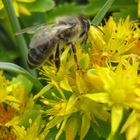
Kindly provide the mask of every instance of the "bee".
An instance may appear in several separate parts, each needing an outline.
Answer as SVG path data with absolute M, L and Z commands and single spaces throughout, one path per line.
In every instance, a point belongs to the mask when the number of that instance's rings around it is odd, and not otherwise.
M 45 25 L 45 24 L 40 26 L 24 29 L 19 33 L 34 33 L 34 34 L 31 39 L 29 46 L 28 58 L 27 62 L 30 68 L 35 68 L 39 67 L 47 60 L 53 55 L 54 57 L 54 61 L 57 68 L 58 70 L 60 66 L 60 60 L 59 56 L 61 51 L 65 44 L 66 45 L 71 45 L 71 49 L 74 55 L 74 59 L 77 64 L 77 62 L 76 49 L 75 44 L 78 39 L 82 39 L 81 40 L 82 43 L 86 43 L 88 36 L 88 32 L 90 25 L 89 21 L 85 18 L 80 16 L 69 16 L 65 17 L 62 17 L 58 18 L 54 24 L 50 25 Z

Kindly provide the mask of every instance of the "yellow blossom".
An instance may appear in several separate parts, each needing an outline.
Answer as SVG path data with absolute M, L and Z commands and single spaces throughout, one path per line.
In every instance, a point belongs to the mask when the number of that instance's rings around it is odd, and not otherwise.
M 81 130 L 80 135 L 81 138 L 83 139 L 88 131 L 91 124 L 90 123 L 91 121 L 96 122 L 96 117 L 102 120 L 108 120 L 109 116 L 109 115 L 99 104 L 92 101 L 83 97 L 83 95 L 91 91 L 87 88 L 89 87 L 87 80 L 86 82 L 86 77 L 87 75 L 76 69 L 77 64 L 75 63 L 73 55 L 69 55 L 69 48 L 67 48 L 62 54 L 60 58 L 61 61 L 61 65 L 59 71 L 56 70 L 55 65 L 44 65 L 43 68 L 43 72 L 41 69 L 41 73 L 46 76 L 47 80 L 49 81 L 49 85 L 53 85 L 51 89 L 46 86 L 46 90 L 42 89 L 35 97 L 40 95 L 41 101 L 48 106 L 52 107 L 51 108 L 45 111 L 46 115 L 52 116 L 46 127 L 46 131 L 55 126 L 59 124 L 61 124 L 62 128 L 61 128 L 56 136 L 56 140 L 59 137 L 62 132 L 62 131 L 66 131 L 66 137 L 69 139 L 74 139 L 77 134 L 79 129 Z M 42 97 L 42 95 L 48 92 L 52 90 L 51 94 L 54 99 L 52 100 Z M 88 122 L 86 125 L 85 122 L 77 121 L 80 117 L 81 120 L 82 118 L 87 120 Z M 65 91 L 69 92 L 69 98 L 67 98 Z M 83 127 L 85 126 L 86 130 L 83 134 Z M 77 55 L 79 55 L 83 54 L 79 52 Z M 75 126 L 74 127 L 72 131 L 71 126 Z M 81 112 L 82 116 L 78 113 L 79 112 Z M 84 74 L 85 75 L 85 79 L 83 79 Z M 80 62 L 81 56 L 78 61 Z M 64 64 L 65 66 L 67 69 L 64 68 Z M 70 121 L 71 119 L 75 121 Z M 79 125 L 82 123 L 82 126 Z M 54 71 L 50 70 L 54 69 Z M 79 49 L 78 51 L 80 51 L 80 48 Z M 81 64 L 82 66 L 82 61 Z M 61 95 L 60 97 L 58 96 Z
M 140 119 L 140 114 L 137 110 L 133 110 L 127 119 L 121 130 L 121 134 L 122 133 L 126 131 L 126 136 L 127 140 L 131 140 L 137 138 L 138 135 L 139 137 L 140 131 L 140 122 L 139 117 Z
M 30 92 L 29 87 L 30 86 L 31 86 L 28 80 L 24 77 L 20 75 L 19 76 L 14 78 L 11 80 L 7 80 L 2 71 L 0 71 L 0 97 L 1 95 L 0 102 L 0 138 L 4 139 L 8 139 L 17 140 L 15 139 L 24 140 L 22 139 L 27 138 L 31 139 L 31 138 L 30 134 L 32 133 L 33 138 L 39 137 L 41 139 L 39 140 L 44 140 L 44 138 L 42 134 L 40 133 L 39 135 L 39 127 L 41 123 L 41 118 L 38 119 L 37 118 L 36 123 L 29 124 L 32 126 L 26 130 L 25 129 L 22 125 L 21 127 L 21 122 L 24 117 L 24 115 L 32 110 L 33 110 L 34 104 L 33 98 L 28 96 L 28 92 Z M 23 84 L 24 80 L 28 83 L 28 89 L 24 88 L 27 87 Z
M 111 117 L 111 135 L 115 135 L 122 123 L 122 119 L 125 111 L 135 111 L 138 113 L 140 110 L 140 82 L 139 71 L 140 59 L 138 49 L 139 51 L 139 43 L 140 31 L 137 22 L 130 21 L 129 17 L 116 23 L 111 16 L 104 26 L 100 26 L 99 29 L 92 26 L 90 27 L 88 35 L 89 35 L 88 42 L 86 42 L 90 44 L 91 50 L 90 52 L 86 52 L 86 45 L 82 48 L 78 41 L 76 44 L 76 53 L 78 61 L 77 64 L 74 60 L 73 53 L 69 53 L 70 51 L 70 46 L 65 47 L 64 51 L 60 55 L 60 67 L 58 71 L 55 64 L 50 62 L 43 65 L 41 72 L 41 79 L 47 80 L 48 84 L 36 95 L 35 94 L 34 99 L 40 98 L 38 99 L 45 105 L 49 107 L 49 110 L 44 110 L 44 114 L 50 117 L 46 127 L 45 132 L 49 133 L 50 129 L 57 126 L 58 132 L 55 139 L 59 138 L 63 131 L 65 131 L 67 139 L 74 139 L 78 134 L 81 140 L 85 137 L 90 127 L 93 123 L 98 125 L 98 119 L 107 122 Z M 125 133 L 127 139 L 131 139 L 137 137 L 139 131 L 138 114 L 136 118 L 131 124 L 131 121 L 126 122 L 122 127 L 121 133 Z M 135 135 L 130 135 L 131 130 L 136 131 Z
M 37 0 L 12 0 L 13 5 L 15 10 L 16 15 L 19 16 L 20 14 L 21 13 L 25 15 L 30 16 L 31 14 L 29 10 L 23 5 L 27 3 L 32 3 L 36 1 Z M 3 5 L 2 0 L 0 0 L 0 10 L 2 10 L 4 6 Z
M 0 10 L 3 9 L 3 5 L 1 0 L 0 3 Z
M 130 21 L 129 17 L 126 18 L 126 20 L 120 20 L 117 24 L 111 16 L 105 26 L 98 27 L 103 31 L 103 33 L 99 30 L 94 27 L 91 27 L 89 31 L 89 40 L 92 44 L 93 48 L 93 52 L 90 56 L 92 60 L 92 65 L 96 65 L 105 66 L 109 63 L 113 62 L 117 63 L 121 57 L 123 55 L 132 53 L 139 54 L 139 42 L 140 30 L 138 27 L 138 23 L 133 21 Z
M 114 134 L 117 130 L 122 119 L 123 113 L 123 109 L 127 109 L 129 108 L 133 109 L 140 110 L 140 104 L 139 106 L 140 101 L 140 97 L 138 96 L 137 95 L 137 88 L 139 89 L 137 86 L 139 79 L 138 74 L 137 76 L 138 67 L 138 63 L 136 62 L 131 66 L 129 63 L 126 65 L 119 64 L 117 67 L 118 68 L 114 71 L 110 70 L 112 69 L 104 68 L 97 68 L 97 74 L 102 81 L 103 81 L 104 85 L 103 84 L 104 89 L 102 92 L 86 94 L 85 96 L 95 101 L 108 104 L 109 107 L 111 107 L 112 121 L 112 131 Z

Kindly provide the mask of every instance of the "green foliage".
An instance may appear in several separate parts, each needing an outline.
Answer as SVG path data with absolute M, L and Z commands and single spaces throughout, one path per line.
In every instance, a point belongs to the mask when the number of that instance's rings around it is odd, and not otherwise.
M 23 85 L 25 85 L 25 91 L 27 94 L 31 94 L 30 93 L 33 87 L 33 83 L 26 77 L 22 75 L 21 76 L 20 74 L 16 77 L 15 82 L 19 82 L 18 81 Z
M 13 1 L 5 0 L 0 0 L 0 75 L 0 133 L 3 139 L 7 139 L 32 140 L 36 139 L 43 140 L 80 140 L 90 140 L 94 138 L 96 140 L 131 140 L 135 138 L 139 139 L 140 126 L 139 115 L 140 107 L 139 105 L 140 95 L 139 63 L 139 44 L 140 32 L 137 23 L 130 22 L 130 19 L 136 20 L 139 19 L 138 14 L 138 1 L 134 0 L 46 0 L 17 0 Z M 70 15 L 83 15 L 87 17 L 95 27 L 99 25 L 106 25 L 95 29 L 91 26 L 89 33 L 88 43 L 80 46 L 79 47 L 76 43 L 79 69 L 76 68 L 76 64 L 74 60 L 73 54 L 69 53 L 70 49 L 68 46 L 60 56 L 61 64 L 60 69 L 57 71 L 54 64 L 44 65 L 41 70 L 30 70 L 27 65 L 28 45 L 32 36 L 27 34 L 17 36 L 14 34 L 25 28 L 33 25 L 46 24 L 52 24 L 56 18 L 62 16 L 66 16 Z M 3 71 L 11 75 L 9 79 L 5 78 Z M 125 21 L 117 22 L 121 19 L 126 19 Z M 12 73 L 14 73 L 18 76 L 13 77 Z M 127 41 L 127 45 L 122 41 Z M 130 95 L 128 91 L 132 91 Z M 111 65 L 115 63 L 118 65 Z M 117 50 L 116 55 L 114 52 Z M 108 17 L 113 16 L 113 18 Z
M 51 0 L 38 0 L 32 3 L 16 3 L 20 6 L 24 7 L 30 11 L 32 15 L 28 16 L 24 15 L 26 14 L 20 14 L 19 18 L 21 22 L 22 27 L 20 28 L 24 28 L 37 24 L 48 23 L 53 22 L 53 20 L 59 16 L 70 15 L 75 15 L 82 14 L 90 18 L 94 17 L 96 14 L 101 8 L 106 1 L 106 0 L 99 1 L 97 0 L 91 0 L 84 2 L 80 0 L 76 1 L 69 1 L 71 2 L 65 1 L 59 1 L 57 5 L 56 6 L 55 1 Z M 110 9 L 109 10 L 108 8 L 107 19 L 110 14 L 110 13 L 114 16 L 117 21 L 121 18 L 119 17 L 126 18 L 128 14 L 133 19 L 137 19 L 138 15 L 137 16 L 138 11 L 137 4 L 134 0 L 116 0 Z M 22 49 L 25 47 L 20 47 L 15 49 L 15 46 L 21 46 L 21 44 L 14 44 L 11 49 L 7 49 L 9 45 L 11 42 L 3 47 L 0 43 L 2 51 L 6 53 L 9 57 L 10 58 L 3 56 L 0 55 L 1 60 L 8 61 L 13 61 L 17 63 L 17 59 L 17 58 L 23 59 L 21 57 L 20 57 L 22 53 L 23 58 L 24 61 L 26 59 L 26 55 L 25 57 L 24 54 L 28 53 Z M 7 36 L 3 36 L 3 32 L 1 36 L 1 33 L 0 36 L 1 42 L 7 42 Z M 16 37 L 15 36 L 9 29 L 5 31 L 13 36 L 11 38 L 12 43 L 16 41 L 12 39 Z M 5 16 L 4 9 L 0 10 L 0 15 Z M 29 44 L 30 37 L 26 37 L 26 41 L 28 41 L 27 44 Z M 20 56 L 19 57 L 19 53 L 16 53 L 18 49 L 21 53 Z M 19 29 L 14 31 L 14 32 L 18 32 Z M 10 22 L 7 19 L 6 22 Z M 98 16 L 102 19 L 100 15 Z M 18 62 L 19 65 L 21 63 L 19 62 Z M 12 50 L 14 49 L 15 51 Z
M 32 122 L 33 124 L 39 114 L 39 111 L 37 110 L 32 110 L 29 112 L 25 113 L 23 117 L 19 123 L 19 125 L 24 126 L 27 128 L 28 127 L 31 125 Z
M 108 11 L 112 5 L 114 1 L 115 0 L 108 0 L 100 10 L 95 17 L 92 22 L 93 24 L 97 26 L 98 24 L 99 26 L 99 24 L 105 15 Z
M 105 138 L 103 139 L 107 138 L 110 132 L 110 127 L 109 123 L 101 120 L 97 120 L 97 124 L 94 124 L 93 122 L 92 127 L 94 131 L 94 133 L 95 133 L 100 137 Z
M 6 62 L 0 62 L 0 69 L 1 69 L 13 72 L 19 74 L 21 74 L 28 78 L 30 80 L 31 80 L 35 87 L 35 90 L 38 91 L 42 88 L 42 86 L 40 82 L 33 76 L 27 71 L 23 68 L 15 64 Z
M 27 5 L 28 4 L 24 4 L 25 7 L 31 12 L 45 12 L 50 10 L 54 8 L 55 4 L 53 0 L 38 0 L 33 3 L 34 4 L 31 3 Z

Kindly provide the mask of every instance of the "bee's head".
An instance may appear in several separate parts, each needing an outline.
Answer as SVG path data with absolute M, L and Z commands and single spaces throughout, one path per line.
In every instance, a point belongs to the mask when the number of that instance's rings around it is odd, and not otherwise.
M 79 18 L 82 24 L 82 32 L 80 36 L 81 37 L 88 33 L 90 27 L 90 23 L 89 22 L 85 17 L 81 16 L 79 16 Z

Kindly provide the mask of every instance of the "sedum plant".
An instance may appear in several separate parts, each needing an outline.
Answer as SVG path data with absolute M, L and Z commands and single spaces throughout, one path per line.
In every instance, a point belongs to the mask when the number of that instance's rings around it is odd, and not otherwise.
M 88 34 L 88 39 L 86 44 L 82 44 L 78 40 L 76 44 L 78 63 L 76 63 L 72 52 L 70 46 L 65 46 L 63 51 L 60 55 L 60 67 L 58 70 L 53 61 L 49 61 L 41 66 L 38 70 L 39 74 L 37 78 L 19 66 L 15 64 L 0 62 L 0 139 L 9 140 L 48 140 L 52 139 L 71 140 L 88 140 L 92 139 L 101 140 L 105 139 L 110 140 L 140 140 L 140 77 L 139 73 L 140 69 L 140 34 L 139 23 L 136 21 L 132 21 L 129 16 L 125 19 L 120 19 L 117 23 L 111 15 L 104 25 L 97 26 L 113 2 L 113 0 L 108 0 L 92 21 L 96 26 L 91 25 Z M 16 76 L 11 76 L 9 79 L 9 74 L 5 73 L 5 71 L 10 71 L 19 74 Z M 20 6 L 28 1 L 15 0 L 14 2 Z M 28 12 L 33 12 L 34 7 L 30 7 Z M 31 0 L 27 2 L 38 3 L 34 0 Z M 0 2 L 0 8 L 4 7 Z M 18 39 L 18 43 L 22 46 L 21 43 Z M 7 6 L 7 11 L 11 8 Z M 13 20 L 12 23 L 17 22 Z
M 77 70 L 77 65 L 74 60 L 73 54 L 69 53 L 70 49 L 71 48 L 67 47 L 60 57 L 61 61 L 61 65 L 59 70 L 57 73 L 57 69 L 54 64 L 46 65 L 43 66 L 41 72 L 42 78 L 47 80 L 48 84 L 36 95 L 34 97 L 35 101 L 37 99 L 41 101 L 45 106 L 50 108 L 42 111 L 50 118 L 45 129 L 50 129 L 56 125 L 58 132 L 55 139 L 59 138 L 61 133 L 65 130 L 66 138 L 67 140 L 74 139 L 78 134 L 81 140 L 85 137 L 91 127 L 95 130 L 94 125 L 100 128 L 100 124 L 99 120 L 106 122 L 110 124 L 110 133 L 108 133 L 108 139 L 112 139 L 117 134 L 125 134 L 127 140 L 133 139 L 139 137 L 140 130 L 138 113 L 140 108 L 139 104 L 140 100 L 139 91 L 140 93 L 139 64 L 140 60 L 139 53 L 139 39 L 140 31 L 139 33 L 138 23 L 129 20 L 129 16 L 126 20 L 121 20 L 117 25 L 111 16 L 105 26 L 98 27 L 104 32 L 102 32 L 91 25 L 89 33 L 89 38 L 88 42 L 90 45 L 85 47 L 89 47 L 90 51 L 85 53 L 85 49 L 77 43 L 77 51 L 78 63 L 80 68 Z M 128 112 L 128 116 L 124 118 L 124 112 Z M 51 96 L 48 99 L 48 95 Z M 106 137 L 103 134 L 102 137 Z
M 39 79 L 44 81 L 44 87 L 38 90 L 37 94 L 33 95 L 31 90 L 33 85 L 30 81 L 23 76 L 20 75 L 9 81 L 5 77 L 1 71 L 1 84 L 0 88 L 1 92 L 1 104 L 0 109 L 2 117 L 0 122 L 1 128 L 1 134 L 3 138 L 21 139 L 33 139 L 37 138 L 41 140 L 48 139 L 64 139 L 68 140 L 81 139 L 89 139 L 92 137 L 96 137 L 99 139 L 106 139 L 110 140 L 117 139 L 126 139 L 128 140 L 139 139 L 140 135 L 140 123 L 139 118 L 140 104 L 140 88 L 139 65 L 140 61 L 139 52 L 139 38 L 140 34 L 137 22 L 130 21 L 129 17 L 116 23 L 111 16 L 104 26 L 99 26 L 100 30 L 92 25 L 90 28 L 88 41 L 86 46 L 83 46 L 79 43 L 76 44 L 79 69 L 74 59 L 73 53 L 70 53 L 70 47 L 66 46 L 65 51 L 60 55 L 61 65 L 58 71 L 53 61 L 46 64 L 44 64 L 40 70 L 40 74 Z

